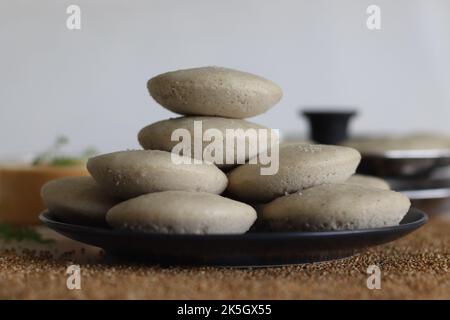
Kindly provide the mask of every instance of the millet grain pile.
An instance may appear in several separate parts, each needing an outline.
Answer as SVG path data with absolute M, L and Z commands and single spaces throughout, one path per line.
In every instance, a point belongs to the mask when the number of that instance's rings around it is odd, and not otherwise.
M 435 218 L 417 232 L 391 244 L 374 248 L 363 254 L 338 261 L 273 268 L 254 268 L 248 269 L 203 267 L 197 268 L 166 267 L 150 266 L 112 261 L 103 255 L 102 251 L 75 243 L 60 245 L 68 240 L 60 239 L 47 250 L 39 249 L 31 249 L 19 250 L 18 245 L 13 248 L 0 244 L 0 299 L 221 299 L 422 299 L 450 299 L 450 218 Z M 66 266 L 78 262 L 81 266 L 81 290 L 68 290 L 66 286 Z M 381 290 L 370 290 L 366 288 L 367 267 L 372 264 L 378 265 L 382 270 Z M 58 246 L 70 247 L 60 255 Z

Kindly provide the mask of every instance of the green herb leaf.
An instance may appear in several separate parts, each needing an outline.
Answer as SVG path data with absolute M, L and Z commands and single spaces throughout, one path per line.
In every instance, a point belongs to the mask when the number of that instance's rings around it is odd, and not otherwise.
M 0 224 L 0 239 L 7 241 L 24 241 L 26 240 L 43 244 L 49 244 L 55 241 L 51 239 L 45 239 L 35 230 L 31 228 L 27 227 L 14 227 L 7 224 Z
M 80 159 L 76 158 L 69 157 L 65 157 L 61 156 L 63 157 L 57 157 L 53 158 L 49 164 L 55 166 L 63 166 L 78 165 L 84 163 L 84 161 Z
M 81 165 L 85 163 L 91 157 L 97 155 L 97 150 L 92 147 L 87 148 L 78 156 L 68 156 L 61 152 L 61 148 L 69 143 L 69 139 L 65 136 L 58 136 L 53 145 L 49 149 L 42 153 L 37 156 L 32 162 L 33 165 L 41 165 L 62 166 Z

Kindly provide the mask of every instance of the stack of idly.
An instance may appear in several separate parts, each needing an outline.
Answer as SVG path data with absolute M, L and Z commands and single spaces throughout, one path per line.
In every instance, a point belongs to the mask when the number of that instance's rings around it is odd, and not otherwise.
M 151 96 L 162 106 L 182 116 L 150 124 L 139 131 L 138 139 L 144 150 L 129 150 L 100 155 L 89 159 L 87 167 L 91 177 L 64 178 L 48 182 L 42 189 L 42 196 L 52 218 L 65 222 L 130 230 L 140 232 L 190 234 L 238 234 L 247 232 L 257 220 L 271 230 L 301 230 L 314 231 L 370 228 L 398 224 L 409 209 L 409 200 L 401 194 L 390 190 L 384 181 L 371 177 L 354 175 L 361 158 L 360 153 L 351 147 L 294 143 L 280 144 L 270 135 L 256 137 L 258 145 L 279 150 L 278 172 L 271 175 L 261 175 L 262 164 L 247 160 L 257 158 L 262 149 L 245 148 L 244 160 L 237 157 L 236 144 L 230 147 L 225 140 L 227 128 L 245 134 L 246 129 L 269 129 L 243 119 L 266 112 L 282 98 L 282 91 L 278 85 L 262 77 L 236 70 L 216 67 L 205 67 L 164 73 L 149 80 L 147 86 Z M 194 142 L 181 153 L 173 151 L 179 141 L 173 141 L 173 132 L 179 128 L 194 135 L 196 121 L 201 121 L 202 133 L 211 128 L 222 133 L 223 156 L 212 161 L 196 158 Z M 208 146 L 209 142 L 200 144 L 203 152 Z
M 80 178 L 70 178 L 53 181 L 43 187 L 42 196 L 52 216 L 62 221 L 150 232 L 207 234 L 222 233 L 245 233 L 256 220 L 256 211 L 249 205 L 220 195 L 227 189 L 228 178 L 221 169 L 226 170 L 257 155 L 249 146 L 250 141 L 244 137 L 246 129 L 269 129 L 243 119 L 264 113 L 282 98 L 282 89 L 271 81 L 256 75 L 231 69 L 216 67 L 205 67 L 164 73 L 149 80 L 147 86 L 151 96 L 162 106 L 182 116 L 149 124 L 139 132 L 138 139 L 144 150 L 121 151 L 90 158 L 86 166 L 92 177 Z M 222 134 L 223 157 L 215 161 L 193 161 L 194 154 L 194 126 L 201 122 L 201 157 L 209 142 L 203 142 L 202 135 L 210 128 Z M 191 135 L 192 142 L 183 154 L 171 153 L 179 141 L 172 140 L 172 133 L 178 129 L 183 129 Z M 227 128 L 241 135 L 246 144 L 244 158 L 238 158 L 237 143 L 230 146 L 225 143 Z M 269 135 L 265 137 L 265 141 L 256 141 L 258 146 L 264 145 L 268 148 L 278 141 Z M 227 159 L 231 152 L 235 157 Z
M 246 131 L 253 128 L 255 132 L 261 129 L 270 130 L 266 127 L 243 119 L 262 114 L 275 105 L 282 98 L 282 91 L 280 87 L 271 81 L 256 75 L 231 69 L 218 67 L 204 67 L 164 73 L 148 80 L 147 87 L 152 97 L 162 106 L 183 116 L 156 122 L 145 127 L 138 133 L 138 140 L 144 149 L 173 152 L 174 147 L 180 142 L 171 135 L 179 128 L 187 132 L 192 138 L 183 155 L 208 160 L 223 169 L 230 168 L 236 165 L 256 156 L 258 151 L 263 151 L 279 141 L 269 134 L 264 137 L 246 137 Z M 205 159 L 204 155 L 212 141 L 219 137 L 221 141 L 214 141 L 222 146 L 222 157 Z M 238 155 L 237 145 L 239 140 L 245 141 L 245 155 Z M 227 130 L 235 134 L 234 143 L 226 143 L 226 136 Z M 200 140 L 201 150 L 195 154 L 194 146 L 195 139 Z M 220 135 L 213 137 L 202 137 L 209 132 L 215 132 Z M 251 148 L 252 141 L 260 148 Z

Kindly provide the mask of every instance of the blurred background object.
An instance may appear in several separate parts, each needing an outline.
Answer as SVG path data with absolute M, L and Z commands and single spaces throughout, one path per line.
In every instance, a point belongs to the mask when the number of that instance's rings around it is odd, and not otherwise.
M 309 135 L 312 142 L 324 144 L 340 144 L 357 149 L 362 154 L 361 162 L 357 169 L 357 173 L 381 178 L 387 181 L 392 189 L 403 193 L 411 199 L 413 206 L 425 210 L 429 213 L 443 213 L 450 207 L 450 136 L 445 134 L 432 132 L 416 132 L 404 135 L 387 134 L 377 135 L 353 136 L 349 131 L 349 121 L 357 112 L 349 110 L 344 111 L 342 107 L 336 106 L 316 111 L 301 110 L 300 114 L 305 117 L 309 125 Z M 296 141 L 302 141 L 299 136 Z
M 40 196 L 41 187 L 50 180 L 68 176 L 83 176 L 88 175 L 85 165 L 88 158 L 97 152 L 92 148 L 86 149 L 81 155 L 77 156 L 69 155 L 63 152 L 63 147 L 69 142 L 66 137 L 62 136 L 57 138 L 54 144 L 46 151 L 39 154 L 30 161 L 18 161 L 0 162 L 0 224 L 15 225 L 39 224 L 38 215 L 45 208 Z
M 65 134 L 71 138 L 70 151 L 79 152 L 88 144 L 98 146 L 100 153 L 138 147 L 134 129 L 174 115 L 156 104 L 149 96 L 145 85 L 149 78 L 167 70 L 209 65 L 218 65 L 255 73 L 273 80 L 283 88 L 284 97 L 276 108 L 251 120 L 287 133 L 294 132 L 306 136 L 306 124 L 300 127 L 297 112 L 298 105 L 356 105 L 361 114 L 353 126 L 354 133 L 401 133 L 434 130 L 450 133 L 450 0 L 380 0 L 375 3 L 381 8 L 381 30 L 369 30 L 366 25 L 368 7 L 374 1 L 358 0 L 282 0 L 278 1 L 136 0 L 131 3 L 121 0 L 77 0 L 81 13 L 81 30 L 68 30 L 66 26 L 66 8 L 74 2 L 49 0 L 0 1 L 0 36 L 2 50 L 0 64 L 0 132 L 1 142 L 0 155 L 39 152 L 58 134 Z
M 309 136 L 310 140 L 314 141 L 321 144 L 328 144 L 337 145 L 347 140 L 349 135 L 349 122 L 352 117 L 356 115 L 356 110 L 344 110 L 340 107 L 335 107 L 334 109 L 316 108 L 319 110 L 315 110 L 310 107 L 310 109 L 303 110 L 302 114 L 309 122 L 310 128 L 310 132 Z
M 413 134 L 398 136 L 394 135 L 355 137 L 351 137 L 347 140 L 342 142 L 342 144 L 359 150 L 362 155 L 362 160 L 358 169 L 362 173 L 384 177 L 405 178 L 415 178 L 419 177 L 424 178 L 430 176 L 435 169 L 450 165 L 450 136 L 436 133 L 420 134 L 413 133 Z

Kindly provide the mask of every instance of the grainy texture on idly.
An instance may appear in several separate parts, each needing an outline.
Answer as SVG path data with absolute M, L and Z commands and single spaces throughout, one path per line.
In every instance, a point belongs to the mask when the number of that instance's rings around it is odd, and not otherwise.
M 86 225 L 101 226 L 106 226 L 105 216 L 107 211 L 120 201 L 111 197 L 104 193 L 94 180 L 90 177 L 67 177 L 50 181 L 43 186 L 41 190 L 41 196 L 45 205 L 49 210 L 49 215 L 60 221 Z
M 124 202 L 112 208 L 107 214 L 107 223 L 115 228 L 154 233 L 197 234 L 238 234 L 247 232 L 256 219 L 256 213 L 252 206 L 216 195 L 198 192 L 174 191 L 166 191 L 141 196 Z
M 260 170 L 262 164 L 247 164 L 239 166 L 229 173 L 229 177 L 228 191 L 233 197 L 249 202 L 263 203 L 268 202 L 280 196 L 325 183 L 334 183 L 345 182 L 355 171 L 360 161 L 360 154 L 354 149 L 345 147 L 324 145 L 315 145 L 288 143 L 279 146 L 279 169 L 277 173 L 273 175 L 261 175 Z
M 218 116 L 233 118 L 243 118 L 255 116 L 263 113 L 276 104 L 282 98 L 282 91 L 280 87 L 271 81 L 256 75 L 236 70 L 219 67 L 202 67 L 165 73 L 148 80 L 147 87 L 152 97 L 164 107 L 176 113 L 187 115 L 195 115 Z
M 390 190 L 390 187 L 388 183 L 384 180 L 380 178 L 366 175 L 356 174 L 352 176 L 345 182 L 351 184 L 364 186 L 377 188 L 386 190 Z
M 271 139 L 270 129 L 261 125 L 240 119 L 235 119 L 216 117 L 194 117 L 182 117 L 160 121 L 145 127 L 138 133 L 138 139 L 141 145 L 145 149 L 162 150 L 172 152 L 173 148 L 181 141 L 171 141 L 172 133 L 177 129 L 186 129 L 189 133 L 191 138 L 188 153 L 183 155 L 194 157 L 194 143 L 195 139 L 199 139 L 203 146 L 201 154 L 199 158 L 203 157 L 203 152 L 212 153 L 212 147 L 218 142 L 214 139 L 202 142 L 205 131 L 213 129 L 218 130 L 221 134 L 223 139 L 218 141 L 223 151 L 223 157 L 218 161 L 211 161 L 220 168 L 229 167 L 237 164 L 237 150 L 238 142 L 243 140 L 245 148 L 245 157 L 241 158 L 241 165 L 247 159 L 255 156 L 277 142 L 278 139 Z M 202 126 L 202 130 L 200 138 L 194 135 L 194 122 L 201 122 Z M 226 134 L 227 130 L 235 132 L 237 138 L 232 140 L 232 144 L 226 142 Z M 261 129 L 266 131 L 264 142 L 260 141 L 258 131 Z M 233 163 L 227 162 L 226 159 L 227 154 L 232 155 Z M 255 150 L 250 150 L 250 145 L 255 146 Z M 267 148 L 261 148 L 264 144 Z
M 93 178 L 111 195 L 125 199 L 132 198 L 143 194 L 171 190 L 198 191 L 219 194 L 223 192 L 227 185 L 227 178 L 225 174 L 213 164 L 209 164 L 204 162 L 200 164 L 195 164 L 192 159 L 174 154 L 165 151 L 151 150 L 134 150 L 117 152 L 102 155 L 89 159 L 87 167 Z M 191 164 L 186 164 L 180 163 L 182 160 L 191 161 Z M 176 164 L 173 160 L 174 159 L 181 164 Z
M 346 230 L 372 228 L 398 225 L 410 207 L 410 200 L 401 193 L 377 188 L 366 187 L 342 183 L 344 184 L 326 184 L 307 189 L 302 192 L 281 197 L 268 204 L 263 208 L 260 218 L 273 230 L 292 230 L 311 231 Z

